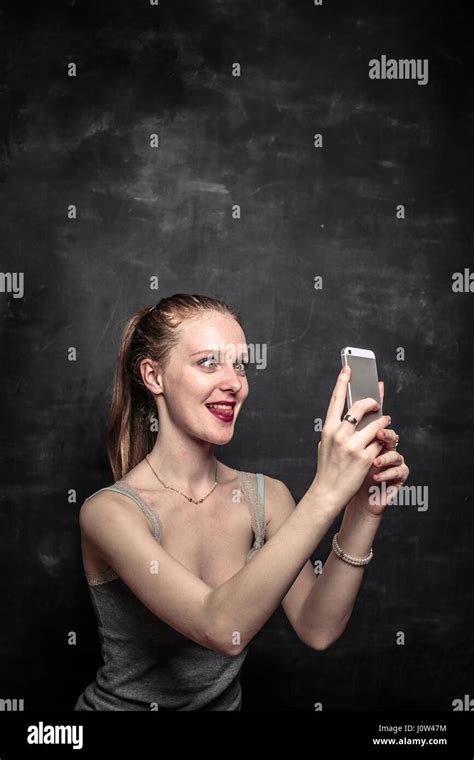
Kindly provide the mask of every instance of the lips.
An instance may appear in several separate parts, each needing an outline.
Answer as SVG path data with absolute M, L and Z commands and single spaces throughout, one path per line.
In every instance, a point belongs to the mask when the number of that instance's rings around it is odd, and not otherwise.
M 232 408 L 223 409 L 221 408 L 213 408 L 206 404 L 206 406 L 210 412 L 217 418 L 222 421 L 228 423 L 233 421 L 234 416 L 234 412 L 233 408 L 236 402 L 232 402 Z M 231 402 L 228 403 L 231 404 Z

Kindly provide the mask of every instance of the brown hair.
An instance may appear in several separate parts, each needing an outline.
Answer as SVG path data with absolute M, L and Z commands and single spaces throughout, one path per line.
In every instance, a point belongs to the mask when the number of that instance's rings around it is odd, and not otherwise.
M 230 315 L 242 326 L 240 314 L 234 307 L 220 300 L 197 294 L 178 294 L 161 299 L 155 306 L 141 309 L 127 323 L 122 334 L 117 358 L 112 400 L 107 425 L 107 452 L 115 480 L 119 480 L 142 460 L 153 448 L 157 435 L 150 427 L 151 419 L 157 410 L 153 396 L 143 383 L 139 366 L 142 360 L 148 357 L 165 367 L 172 349 L 179 340 L 178 327 L 186 320 L 213 310 Z

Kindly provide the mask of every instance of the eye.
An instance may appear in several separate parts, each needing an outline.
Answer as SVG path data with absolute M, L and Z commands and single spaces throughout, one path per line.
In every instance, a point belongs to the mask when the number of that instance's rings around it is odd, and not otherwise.
M 207 362 L 214 361 L 215 363 L 215 357 L 211 356 L 209 357 L 208 357 L 199 361 L 198 364 L 203 365 L 204 367 L 204 363 Z
M 206 366 L 207 368 L 211 368 L 213 367 L 206 363 L 211 362 L 216 362 L 216 360 L 214 356 L 208 356 L 208 357 L 199 361 L 198 364 L 202 366 Z M 245 372 L 247 367 L 249 363 L 248 361 L 239 361 L 234 363 L 241 366 L 239 371 L 241 371 Z

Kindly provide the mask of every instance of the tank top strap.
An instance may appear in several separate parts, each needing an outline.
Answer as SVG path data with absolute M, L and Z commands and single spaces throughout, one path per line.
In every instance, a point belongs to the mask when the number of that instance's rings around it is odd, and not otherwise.
M 252 528 L 255 536 L 253 546 L 248 555 L 249 559 L 258 550 L 263 546 L 265 539 L 265 498 L 264 475 L 261 473 L 252 473 L 243 471 L 239 471 L 239 480 L 244 494 L 248 502 L 250 511 Z
M 161 523 L 159 518 L 133 488 L 123 481 L 119 480 L 114 483 L 113 485 L 102 488 L 95 492 L 85 499 L 86 502 L 96 494 L 107 490 L 116 492 L 131 497 L 146 516 L 151 525 L 154 538 L 159 542 L 161 533 Z

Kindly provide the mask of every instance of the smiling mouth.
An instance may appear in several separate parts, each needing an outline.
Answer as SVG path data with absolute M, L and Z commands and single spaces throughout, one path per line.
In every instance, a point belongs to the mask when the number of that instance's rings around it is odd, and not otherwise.
M 210 412 L 216 417 L 221 420 L 225 422 L 229 422 L 233 420 L 234 416 L 234 409 L 232 405 L 210 404 L 206 404 L 206 406 Z

